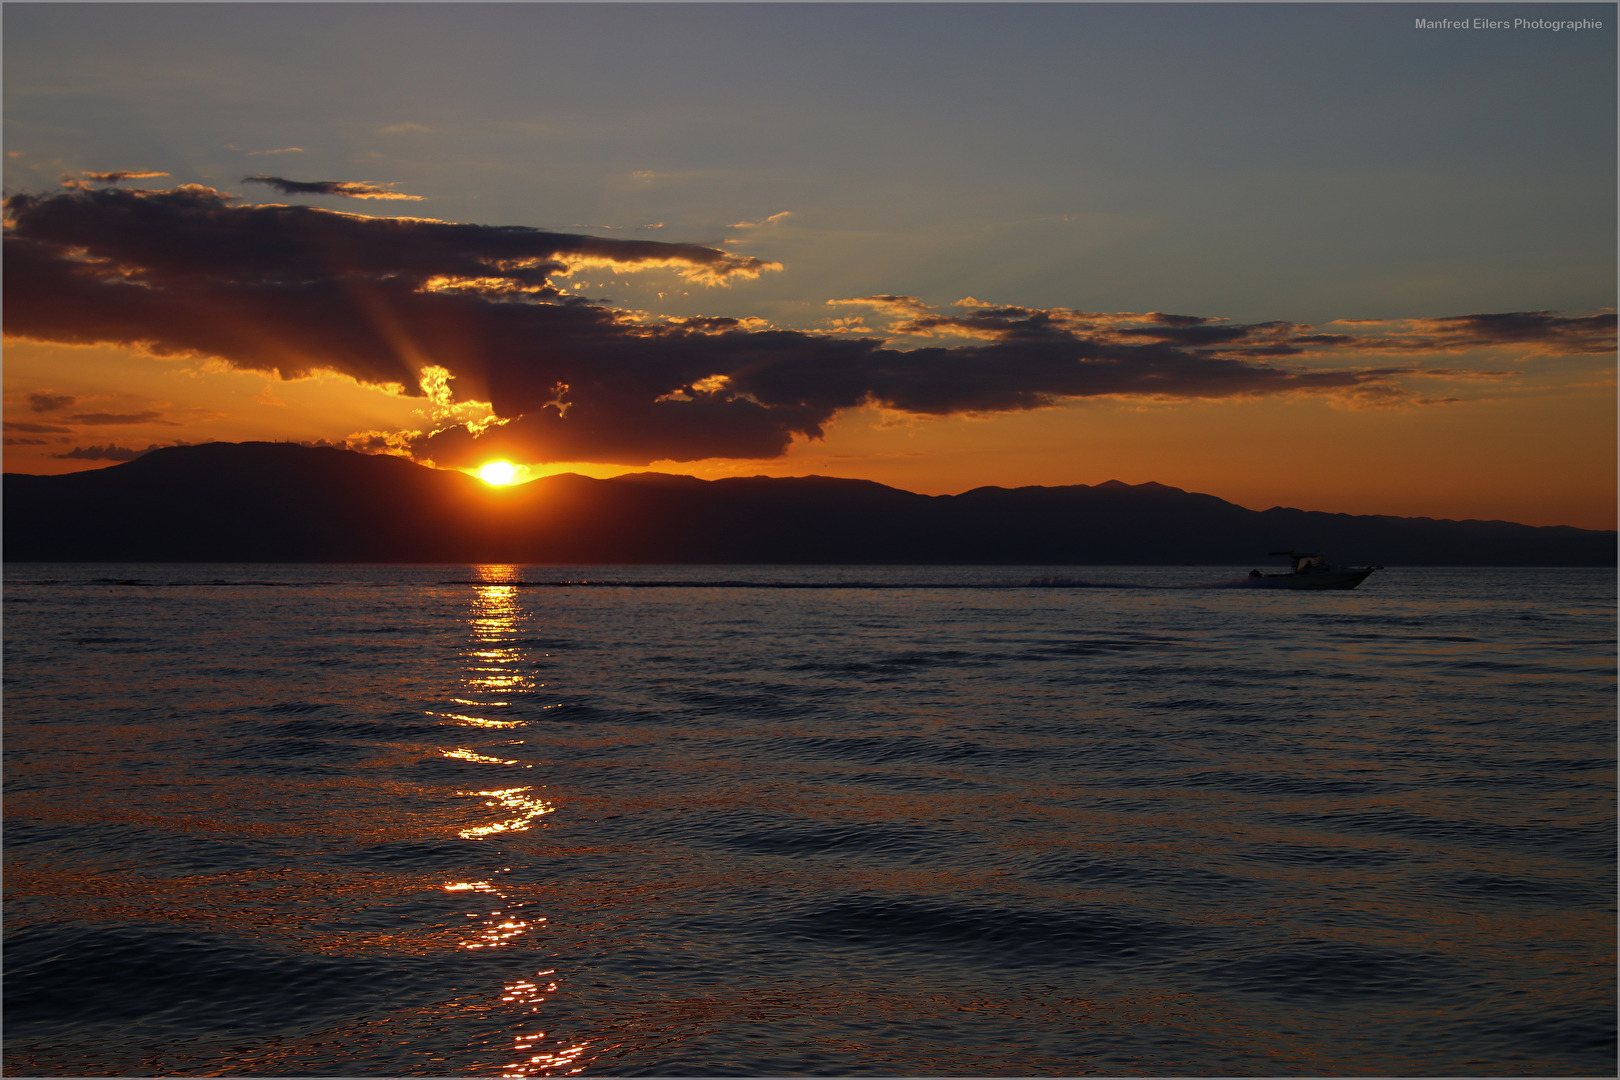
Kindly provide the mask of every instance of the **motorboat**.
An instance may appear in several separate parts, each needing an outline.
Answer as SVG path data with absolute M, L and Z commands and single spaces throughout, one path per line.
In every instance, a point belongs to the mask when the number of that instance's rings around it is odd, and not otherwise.
M 1252 570 L 1244 581 L 1252 587 L 1294 589 L 1354 589 L 1374 571 L 1384 568 L 1376 565 L 1365 567 L 1338 567 L 1331 564 L 1319 553 L 1306 553 L 1290 551 L 1269 552 L 1273 556 L 1286 556 L 1292 561 L 1292 568 L 1289 572 L 1266 574 L 1258 570 Z

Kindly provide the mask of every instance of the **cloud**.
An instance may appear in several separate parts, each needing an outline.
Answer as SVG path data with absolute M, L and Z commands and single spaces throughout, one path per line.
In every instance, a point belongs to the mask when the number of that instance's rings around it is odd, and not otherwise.
M 1616 350 L 1616 317 L 1612 312 L 1583 317 L 1568 317 L 1554 311 L 1538 311 L 1466 315 L 1379 323 L 1356 320 L 1336 320 L 1337 325 L 1393 327 L 1384 336 L 1360 338 L 1362 348 L 1404 352 L 1459 352 L 1482 348 L 1521 346 L 1530 351 L 1555 355 L 1605 354 Z
M 76 447 L 69 451 L 51 455 L 56 459 L 65 459 L 101 460 L 123 462 L 136 459 L 157 448 L 155 444 L 144 450 L 136 450 L 117 446 L 110 443 L 105 446 Z
M 757 221 L 744 221 L 733 223 L 730 228 L 756 228 L 779 223 L 792 215 L 793 211 L 781 211 Z
M 933 340 L 906 350 L 846 319 L 842 334 L 773 328 L 755 319 L 715 315 L 657 321 L 563 292 L 554 280 L 584 268 L 665 269 L 709 285 L 754 277 L 778 265 L 708 247 L 407 218 L 374 218 L 301 206 L 249 205 L 209 188 L 189 185 L 166 191 L 99 189 L 9 198 L 4 280 L 6 333 L 55 342 L 138 344 L 160 354 L 202 354 L 287 379 L 327 370 L 429 399 L 428 430 L 355 435 L 442 465 L 472 464 L 497 454 L 516 460 L 620 463 L 779 456 L 796 440 L 819 438 L 842 411 L 867 406 L 928 417 L 1029 410 L 1097 396 L 1174 399 L 1314 394 L 1373 404 L 1416 400 L 1402 379 L 1423 373 L 1420 355 L 1499 345 L 1521 352 L 1590 352 L 1613 340 L 1614 316 L 1572 318 L 1546 312 L 1454 317 L 1332 329 L 1282 321 L 1241 324 L 1211 316 L 1022 307 L 965 298 L 948 311 L 896 293 L 832 301 L 876 311 L 896 321 L 889 333 Z M 1364 357 L 1400 353 L 1399 366 L 1371 366 Z
M 16 431 L 33 434 L 51 434 L 56 433 L 65 434 L 72 433 L 74 429 L 57 425 L 7 421 L 3 424 L 6 431 Z
M 914 318 L 926 315 L 933 310 L 931 306 L 916 297 L 890 294 L 882 294 L 863 297 L 842 299 L 831 299 L 825 302 L 830 306 L 857 306 L 870 308 L 889 316 Z
M 241 367 L 291 378 L 332 370 L 374 385 L 397 385 L 414 394 L 423 367 L 440 363 L 468 383 L 583 381 L 567 351 L 635 336 L 622 313 L 563 296 L 549 278 L 583 268 L 637 269 L 666 268 L 696 282 L 718 283 L 775 269 L 775 264 L 699 246 L 410 219 L 380 219 L 298 206 L 244 206 L 210 188 L 188 185 L 166 191 L 80 190 L 46 197 L 15 195 L 5 203 L 12 220 L 5 239 L 5 325 L 7 334 L 64 343 L 112 342 L 145 345 L 157 354 L 215 356 Z
M 1043 309 L 991 304 L 968 296 L 954 305 L 962 314 L 942 314 L 910 296 L 872 296 L 828 303 L 866 305 L 898 319 L 888 328 L 892 334 L 922 337 L 955 337 L 1000 342 L 1057 340 L 1080 337 L 1101 344 L 1167 345 L 1230 357 L 1307 357 L 1339 352 L 1455 353 L 1488 348 L 1514 348 L 1546 355 L 1602 354 L 1616 350 L 1614 314 L 1571 318 L 1549 311 L 1485 314 L 1397 321 L 1337 320 L 1333 325 L 1356 327 L 1359 333 L 1319 333 L 1310 325 L 1279 320 L 1239 325 L 1220 318 L 1162 313 L 1090 312 L 1064 308 Z
M 86 171 L 81 175 L 90 180 L 116 184 L 124 180 L 131 179 L 161 178 L 170 176 L 168 172 L 148 171 L 130 171 L 90 172 Z
M 120 425 L 148 423 L 160 423 L 175 427 L 174 422 L 163 420 L 160 411 L 143 411 L 136 413 L 121 414 L 107 413 L 85 413 L 71 415 L 65 418 L 68 422 L 93 426 Z
M 32 411 L 36 413 L 43 413 L 57 411 L 72 406 L 77 399 L 71 396 L 54 394 L 48 391 L 29 393 L 28 398 Z
M 243 178 L 244 183 L 259 183 L 272 186 L 284 194 L 314 194 L 335 195 L 349 198 L 389 200 L 423 201 L 425 197 L 390 191 L 391 185 L 382 185 L 356 181 L 325 181 L 303 182 L 265 175 L 256 175 Z

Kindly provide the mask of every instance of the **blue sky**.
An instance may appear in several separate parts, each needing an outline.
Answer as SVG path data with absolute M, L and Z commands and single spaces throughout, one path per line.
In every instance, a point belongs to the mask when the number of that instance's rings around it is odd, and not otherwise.
M 1436 5 L 713 4 L 273 5 L 15 4 L 6 10 L 7 141 L 30 152 L 8 170 L 8 187 L 43 187 L 68 168 L 149 168 L 232 187 L 250 171 L 385 180 L 429 200 L 415 211 L 456 220 L 549 227 L 664 224 L 655 235 L 713 243 L 747 237 L 750 251 L 789 268 L 754 291 L 763 313 L 785 318 L 816 283 L 830 295 L 900 292 L 946 303 L 966 294 L 1038 306 L 1215 311 L 1236 319 L 1383 318 L 1503 308 L 1583 308 L 1612 302 L 1615 132 L 1613 34 L 1414 31 Z M 1455 13 L 1614 16 L 1612 5 L 1438 5 Z M 788 211 L 775 227 L 730 229 Z M 296 145 L 298 154 L 249 154 Z

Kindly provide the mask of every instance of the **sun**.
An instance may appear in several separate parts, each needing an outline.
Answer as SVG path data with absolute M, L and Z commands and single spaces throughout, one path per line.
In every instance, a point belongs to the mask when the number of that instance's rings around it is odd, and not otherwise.
M 497 486 L 505 486 L 514 483 L 517 478 L 517 468 L 510 463 L 502 461 L 495 461 L 484 465 L 479 471 L 480 478 L 487 483 Z

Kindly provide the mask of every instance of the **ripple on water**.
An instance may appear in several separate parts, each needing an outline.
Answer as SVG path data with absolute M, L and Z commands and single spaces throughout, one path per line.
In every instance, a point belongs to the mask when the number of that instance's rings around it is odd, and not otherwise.
M 256 721 L 245 718 L 239 719 L 240 733 L 293 740 L 303 739 L 372 744 L 403 742 L 426 742 L 442 737 L 445 724 L 422 713 L 402 711 L 367 719 L 348 714 L 318 718 Z
M 763 855 L 800 860 L 820 860 L 826 858 L 860 858 L 907 863 L 954 861 L 973 857 L 964 849 L 982 844 L 981 838 L 958 830 L 893 822 L 884 823 L 828 820 L 808 821 L 802 818 L 738 810 L 716 813 L 695 813 L 679 816 L 665 825 L 648 830 L 653 834 L 705 845 L 719 845 Z
M 952 775 L 948 776 L 919 774 L 908 772 L 874 772 L 842 773 L 824 771 L 805 779 L 812 783 L 835 785 L 866 786 L 904 791 L 929 792 L 966 791 L 997 788 L 1003 785 L 981 779 L 973 779 L 963 776 Z
M 190 833 L 118 822 L 44 823 L 13 819 L 6 823 L 6 848 L 19 856 L 31 854 L 31 849 L 46 851 L 58 867 L 104 874 L 136 873 L 156 877 L 225 873 L 258 868 L 296 856 L 300 846 L 297 840 L 242 836 L 202 829 Z
M 1363 867 L 1383 867 L 1408 861 L 1415 857 L 1411 851 L 1345 846 L 1340 847 L 1269 843 L 1249 846 L 1246 851 L 1246 858 L 1282 864 L 1290 864 L 1310 868 Z
M 1048 757 L 1050 752 L 1039 747 L 1007 745 L 942 736 L 895 735 L 891 736 L 810 736 L 749 740 L 748 744 L 759 752 L 786 758 L 821 758 L 870 765 L 895 764 L 960 766 L 968 763 L 982 767 L 1013 767 Z
M 1270 951 L 1233 962 L 1208 965 L 1201 973 L 1201 979 L 1241 994 L 1283 999 L 1307 997 L 1324 999 L 1432 995 L 1453 985 L 1452 965 L 1438 954 L 1384 950 L 1317 941 Z
M 1458 1046 L 1473 1062 L 1504 1061 L 1520 1064 L 1512 1075 L 1527 1075 L 1537 1070 L 1525 1067 L 1548 1056 L 1594 1062 L 1613 1061 L 1617 1050 L 1616 1026 L 1612 1004 L 1607 1008 L 1574 1004 L 1555 1010 L 1527 1009 L 1493 1009 L 1464 1026 L 1452 1036 Z M 1575 1074 L 1578 1070 L 1571 1070 L 1563 1075 Z M 1591 1075 L 1601 1075 L 1593 1068 Z
M 1077 906 L 1058 911 L 1031 908 L 975 906 L 919 897 L 884 897 L 856 895 L 804 913 L 779 925 L 779 933 L 828 944 L 875 950 L 946 954 L 963 962 L 1005 968 L 1018 966 L 1055 967 L 1136 963 L 1184 952 L 1212 940 L 1210 932 L 1181 924 L 1131 916 L 1110 908 Z
M 1058 882 L 1086 888 L 1134 891 L 1151 896 L 1163 896 L 1182 902 L 1198 903 L 1202 902 L 1225 903 L 1241 897 L 1258 895 L 1273 890 L 1273 884 L 1254 878 L 1243 877 L 1207 869 L 1148 859 L 1140 859 L 1124 862 L 1085 856 L 1057 856 L 1040 859 L 1023 873 L 1032 880 Z
M 429 984 L 397 964 L 351 956 L 327 957 L 256 945 L 215 934 L 156 925 L 39 923 L 21 929 L 6 938 L 5 1017 L 9 1033 L 39 1039 L 118 1029 L 153 1036 L 167 1029 L 187 1031 L 205 1016 L 211 1030 L 262 1035 L 338 1018 L 385 984 L 401 996 L 420 995 Z
M 1309 814 L 1287 813 L 1275 815 L 1282 820 L 1336 833 L 1386 833 L 1434 846 L 1497 847 L 1548 853 L 1585 861 L 1614 862 L 1616 846 L 1612 820 L 1564 825 L 1550 823 L 1510 824 L 1478 818 L 1441 818 L 1390 809 Z
M 986 583 L 1007 573 L 973 568 L 632 568 L 659 588 L 515 588 L 520 581 L 607 577 L 597 568 L 61 567 L 6 581 L 7 1067 L 40 1075 L 750 1075 L 1603 1075 L 1613 1060 L 1613 573 L 1408 571 L 1341 598 L 1142 588 L 1047 590 L 675 588 L 678 579 Z M 1213 575 L 1173 568 L 1085 575 L 1161 585 Z
M 487 865 L 489 857 L 487 852 L 465 842 L 448 840 L 394 841 L 367 845 L 343 851 L 337 858 L 346 865 L 372 867 L 393 871 L 432 872 L 436 873 L 475 868 Z
M 1614 895 L 1594 888 L 1591 882 L 1548 877 L 1530 878 L 1498 874 L 1466 874 L 1434 878 L 1431 887 L 1467 903 L 1492 905 L 1516 909 L 1523 905 L 1530 905 L 1572 909 L 1583 908 L 1596 911 L 1614 910 Z

